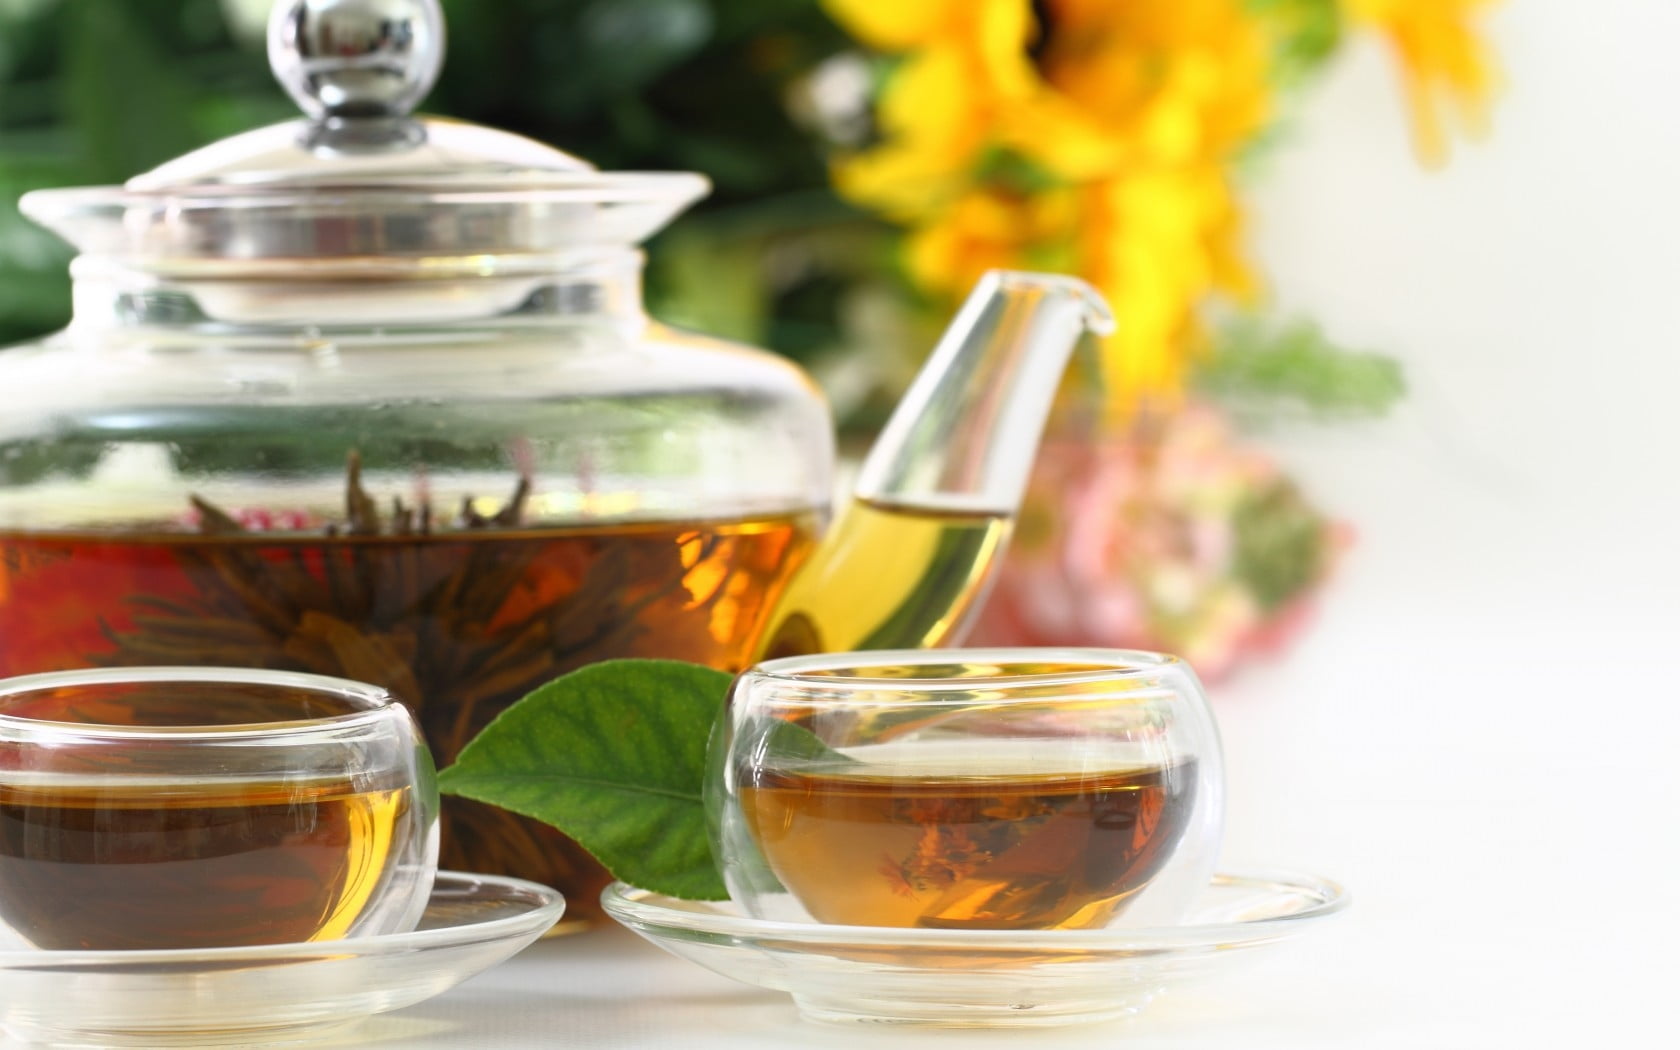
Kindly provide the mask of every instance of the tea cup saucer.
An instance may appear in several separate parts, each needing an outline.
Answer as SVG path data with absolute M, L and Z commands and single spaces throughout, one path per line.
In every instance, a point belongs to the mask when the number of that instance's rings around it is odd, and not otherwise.
M 966 930 L 853 926 L 749 918 L 736 903 L 684 901 L 615 883 L 603 892 L 602 903 L 608 915 L 666 951 L 743 983 L 790 992 L 804 1017 L 827 1022 L 871 1022 L 944 1027 L 1047 1026 L 1107 1020 L 1133 1014 L 1166 988 L 1205 977 L 1259 949 L 1290 938 L 1345 910 L 1350 896 L 1335 882 L 1299 873 L 1266 872 L 1214 875 L 1183 924 L 1150 928 L 1113 927 L 1069 930 Z
M 0 952 L 0 1029 L 22 1041 L 64 1046 L 129 1047 L 250 1046 L 315 1039 L 350 1028 L 373 1015 L 417 1004 L 508 958 L 553 926 L 565 909 L 562 896 L 546 886 L 506 877 L 439 871 L 418 929 L 410 932 L 332 941 L 229 948 L 108 951 L 18 950 Z

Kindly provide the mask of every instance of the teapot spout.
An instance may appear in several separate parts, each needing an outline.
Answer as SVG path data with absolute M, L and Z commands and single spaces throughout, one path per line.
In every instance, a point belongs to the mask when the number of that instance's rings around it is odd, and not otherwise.
M 1086 282 L 1070 276 L 991 270 L 977 284 L 899 405 L 860 469 L 855 495 L 877 503 L 1013 515 L 1019 507 L 1050 407 L 1072 350 L 1086 333 L 1107 334 L 1114 330 L 1114 317 L 1100 294 Z
M 773 611 L 759 654 L 763 657 L 855 649 L 900 649 L 959 644 L 984 599 L 1022 497 L 1051 405 L 1070 354 L 1085 334 L 1112 332 L 1114 318 L 1100 295 L 1084 281 L 1060 275 L 991 270 L 981 279 L 936 347 L 861 467 L 853 497 L 821 544 L 799 570 Z

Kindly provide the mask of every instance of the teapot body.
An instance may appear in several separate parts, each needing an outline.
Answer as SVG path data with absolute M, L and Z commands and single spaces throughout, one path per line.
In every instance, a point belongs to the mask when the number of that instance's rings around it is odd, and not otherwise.
M 307 268 L 240 281 L 78 274 L 76 322 L 48 340 L 0 350 L 0 676 L 97 665 L 182 664 L 292 669 L 386 686 L 413 708 L 441 765 L 512 701 L 560 674 L 601 658 L 676 657 L 734 671 L 750 661 L 776 598 L 811 548 L 826 518 L 833 450 L 827 406 L 806 378 L 774 355 L 666 328 L 641 314 L 634 256 L 460 286 L 413 274 L 350 285 L 312 280 Z M 587 912 L 600 872 L 579 849 L 544 825 L 453 799 L 443 815 L 444 867 L 514 873 L 565 888 Z

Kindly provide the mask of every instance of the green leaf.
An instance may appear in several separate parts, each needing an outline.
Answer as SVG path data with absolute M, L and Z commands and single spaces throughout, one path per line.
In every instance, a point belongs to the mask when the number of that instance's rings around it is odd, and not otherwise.
M 755 746 L 766 755 L 773 755 L 778 763 L 791 766 L 818 767 L 827 769 L 856 764 L 856 760 L 828 746 L 816 734 L 795 722 L 779 719 L 771 721 L 761 741 Z
M 1216 399 L 1235 414 L 1251 421 L 1294 414 L 1326 419 L 1369 418 L 1381 416 L 1403 396 L 1406 384 L 1398 362 L 1379 354 L 1347 350 L 1334 344 L 1314 322 L 1298 319 L 1278 326 L 1245 316 L 1223 327 L 1211 357 L 1198 366 L 1195 382 L 1201 392 Z
M 545 685 L 506 710 L 477 736 L 439 777 L 442 792 L 491 804 L 554 825 L 585 847 L 617 878 L 652 891 L 690 899 L 723 900 L 728 894 L 711 857 L 702 795 L 707 739 L 732 680 L 726 673 L 683 662 L 663 660 L 614 660 L 590 665 Z

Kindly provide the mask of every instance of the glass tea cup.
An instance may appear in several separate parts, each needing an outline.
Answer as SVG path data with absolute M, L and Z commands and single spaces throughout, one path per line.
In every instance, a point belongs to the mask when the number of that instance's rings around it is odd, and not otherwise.
M 1057 929 L 1176 923 L 1212 875 L 1222 828 L 1223 769 L 1216 727 L 1194 672 L 1174 656 L 1131 651 L 1086 649 L 979 649 L 861 652 L 770 660 L 739 676 L 710 744 L 707 800 L 713 847 L 732 897 L 753 917 L 853 925 L 950 929 Z
M 437 775 L 412 716 L 383 689 L 342 679 L 262 670 L 165 667 L 70 671 L 0 680 L 0 944 L 47 949 L 195 949 L 329 940 L 412 930 L 425 908 L 437 864 Z

